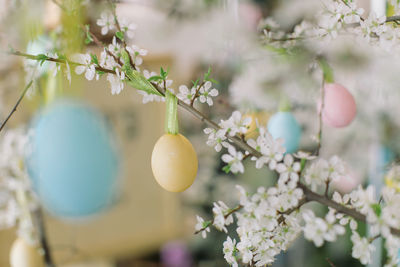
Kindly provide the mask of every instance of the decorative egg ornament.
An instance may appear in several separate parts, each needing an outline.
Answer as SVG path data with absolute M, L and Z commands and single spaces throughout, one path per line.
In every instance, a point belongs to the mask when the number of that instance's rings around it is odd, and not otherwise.
M 354 98 L 351 94 L 346 88 L 339 84 L 335 83 L 329 83 L 324 86 L 324 104 L 322 114 L 322 118 L 324 123 L 332 127 L 339 128 L 347 126 L 352 122 L 356 115 L 356 104 Z
M 168 92 L 167 93 L 166 98 L 167 112 L 166 127 L 167 133 L 160 137 L 156 143 L 152 152 L 151 165 L 154 177 L 161 187 L 170 192 L 182 192 L 191 186 L 196 178 L 198 167 L 198 161 L 196 153 L 190 141 L 182 135 L 178 133 L 177 108 L 177 100 L 175 96 Z
M 23 238 L 17 238 L 12 245 L 10 253 L 10 267 L 44 267 L 44 261 L 42 256 L 39 251 L 39 248 L 31 245 L 26 242 Z
M 299 124 L 291 112 L 286 111 L 284 112 L 278 112 L 272 116 L 269 120 L 268 125 L 268 131 L 270 132 L 274 139 L 282 138 L 284 141 L 283 145 L 286 149 L 286 153 L 292 153 L 297 151 L 299 144 L 302 132 L 301 128 Z
M 116 186 L 116 178 L 118 174 L 118 162 L 115 148 L 113 144 L 111 135 L 104 118 L 92 109 L 81 103 L 69 101 L 55 102 L 42 111 L 33 124 L 34 133 L 31 139 L 31 152 L 27 159 L 27 164 L 30 175 L 33 182 L 33 186 L 45 208 L 53 214 L 57 216 L 72 218 L 91 215 L 105 209 L 112 202 Z

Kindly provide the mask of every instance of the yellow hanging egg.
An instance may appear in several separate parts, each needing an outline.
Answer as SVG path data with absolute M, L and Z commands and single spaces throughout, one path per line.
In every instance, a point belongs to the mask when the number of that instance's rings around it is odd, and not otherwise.
M 271 115 L 267 112 L 261 111 L 263 112 L 253 112 L 248 114 L 244 116 L 245 118 L 250 117 L 252 120 L 248 130 L 245 135 L 245 138 L 246 140 L 251 139 L 256 139 L 258 136 L 257 125 L 256 121 L 258 121 L 258 124 L 261 126 L 266 126 L 266 125 L 268 122 Z
M 152 155 L 151 163 L 153 174 L 157 182 L 166 190 L 172 192 L 182 192 L 192 185 L 196 177 L 198 168 L 198 161 L 196 153 L 190 141 L 180 134 L 164 134 L 156 143 L 153 150 Z
M 11 248 L 10 255 L 10 263 L 11 267 L 44 267 L 44 263 L 43 258 L 39 251 L 38 247 L 33 246 L 29 244 L 22 238 L 17 238 L 14 242 Z

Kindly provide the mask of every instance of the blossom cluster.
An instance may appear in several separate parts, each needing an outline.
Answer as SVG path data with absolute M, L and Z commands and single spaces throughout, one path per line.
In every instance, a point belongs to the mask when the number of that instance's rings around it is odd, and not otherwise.
M 222 120 L 213 128 L 203 129 L 208 136 L 206 143 L 218 152 L 225 148 L 227 152 L 221 153 L 221 160 L 227 164 L 224 168 L 226 172 L 245 173 L 243 162 L 247 157 L 254 162 L 257 169 L 265 167 L 275 172 L 278 178 L 277 183 L 270 188 L 260 187 L 255 194 L 248 194 L 243 187 L 238 186 L 240 200 L 237 207 L 231 209 L 222 201 L 215 202 L 212 209 L 213 219 L 208 221 L 198 216 L 195 228 L 205 238 L 212 227 L 229 234 L 223 245 L 224 257 L 231 266 L 238 266 L 239 262 L 251 265 L 260 266 L 271 264 L 279 253 L 288 249 L 292 243 L 301 233 L 318 247 L 328 242 L 333 242 L 349 228 L 351 232 L 352 256 L 364 264 L 371 262 L 371 254 L 375 249 L 371 242 L 376 238 L 384 238 L 388 257 L 386 266 L 396 266 L 400 240 L 398 236 L 400 221 L 399 167 L 394 167 L 387 175 L 387 186 L 383 188 L 381 197 L 377 198 L 374 187 L 358 188 L 350 193 L 342 195 L 337 192 L 330 194 L 329 187 L 331 183 L 340 179 L 348 179 L 349 175 L 346 164 L 337 156 L 333 156 L 327 160 L 307 153 L 300 152 L 293 154 L 286 153 L 282 140 L 273 138 L 266 128 L 256 122 L 258 135 L 255 139 L 245 139 L 253 119 L 236 110 L 227 120 Z M 307 38 L 312 38 L 325 42 L 336 38 L 343 33 L 355 35 L 360 40 L 389 49 L 400 39 L 400 32 L 396 26 L 388 23 L 386 17 L 378 17 L 372 13 L 363 18 L 364 12 L 351 1 L 325 0 L 316 18 L 311 21 L 304 21 L 295 27 L 293 33 L 288 34 L 280 30 L 280 26 L 270 18 L 264 21 L 264 38 L 269 44 L 280 45 L 287 47 Z M 124 89 L 124 85 L 129 79 L 129 66 L 142 75 L 146 81 L 157 87 L 174 92 L 171 80 L 167 78 L 168 73 L 161 69 L 160 73 L 139 70 L 147 51 L 129 43 L 129 39 L 133 38 L 136 25 L 124 21 L 118 22 L 112 13 L 103 13 L 97 23 L 103 35 L 114 32 L 112 42 L 104 48 L 99 57 L 90 53 L 76 55 L 74 61 L 79 64 L 75 69 L 76 74 L 83 74 L 87 80 L 99 79 L 103 75 L 107 75 L 107 80 L 110 84 L 112 94 L 118 94 Z M 180 85 L 177 97 L 186 104 L 191 106 L 197 101 L 212 106 L 218 91 L 212 86 L 212 81 L 205 78 L 203 82 L 194 81 L 193 86 Z M 323 199 L 330 210 L 322 216 L 318 216 L 306 204 L 317 199 Z M 143 96 L 143 103 L 154 101 L 164 101 L 164 97 L 145 90 L 138 90 Z M 15 211 L 15 217 L 7 215 L 3 221 L 8 225 L 14 224 L 19 215 L 15 203 L 6 205 L 10 211 Z M 360 235 L 356 218 L 369 224 L 369 236 Z M 24 176 L 13 167 L 7 181 L 13 181 L 14 177 Z M 237 241 L 228 231 L 227 225 L 236 224 Z M 62 56 L 57 54 L 45 54 L 46 57 L 58 58 Z M 13 158 L 2 161 L 17 164 L 18 160 Z M 59 70 L 59 65 L 53 63 L 55 71 Z M 7 170 L 8 166 L 0 166 L 1 170 Z M 241 142 L 242 146 L 235 146 L 235 142 Z M 128 53 L 128 58 L 122 55 Z M 357 218 L 351 217 L 355 213 Z M 314 198 L 310 199 L 310 193 Z
M 246 142 L 262 156 L 251 156 L 258 169 L 265 165 L 271 170 L 276 171 L 279 176 L 277 184 L 269 188 L 260 187 L 255 194 L 249 195 L 242 187 L 238 186 L 240 193 L 240 200 L 238 208 L 230 209 L 222 202 L 214 203 L 214 219 L 209 222 L 198 216 L 197 231 L 209 231 L 212 224 L 216 229 L 228 232 L 226 226 L 232 223 L 232 213 L 234 209 L 239 240 L 232 239 L 229 235 L 223 245 L 223 251 L 227 262 L 233 266 L 238 266 L 238 262 L 260 266 L 272 263 L 276 255 L 287 249 L 302 231 L 305 238 L 313 242 L 317 247 L 321 246 L 326 242 L 333 242 L 347 231 L 345 227 L 349 225 L 351 232 L 351 240 L 353 244 L 352 256 L 364 264 L 370 263 L 375 249 L 372 242 L 375 238 L 384 237 L 388 255 L 387 266 L 395 266 L 398 261 L 397 255 L 400 239 L 390 232 L 400 224 L 400 217 L 397 212 L 400 208 L 400 193 L 396 190 L 399 179 L 399 167 L 394 167 L 389 172 L 386 178 L 392 180 L 391 187 L 383 187 L 381 203 L 376 200 L 374 187 L 370 186 L 365 189 L 360 186 L 349 194 L 342 195 L 335 191 L 330 198 L 325 191 L 327 199 L 349 209 L 357 211 L 364 215 L 370 228 L 369 237 L 363 237 L 359 234 L 357 221 L 349 215 L 331 207 L 324 217 L 319 217 L 310 209 L 304 206 L 307 197 L 300 186 L 302 182 L 307 185 L 315 192 L 328 189 L 330 182 L 336 181 L 340 179 L 348 179 L 349 175 L 346 165 L 339 157 L 333 156 L 328 160 L 299 151 L 296 155 L 287 154 L 282 146 L 282 140 L 275 140 L 264 127 L 258 126 L 259 135 L 256 140 L 251 139 Z M 229 164 L 231 172 L 245 172 L 242 162 L 243 156 L 251 152 L 240 152 L 229 143 L 229 127 L 235 127 L 234 134 L 246 133 L 239 130 L 242 124 L 226 127 L 221 122 L 219 130 L 205 129 L 205 133 L 209 135 L 207 144 L 215 147 L 219 151 L 225 146 L 229 154 L 223 154 L 221 159 Z M 239 112 L 235 114 L 236 121 L 243 123 L 243 119 Z
M 34 211 L 38 206 L 37 199 L 33 192 L 29 181 L 25 162 L 29 138 L 29 134 L 26 134 L 26 129 L 21 127 L 15 129 L 7 130 L 1 139 L 0 146 L 0 222 L 0 230 L 17 226 L 18 234 L 23 237 L 28 241 L 34 243 L 38 241 L 33 222 L 30 213 Z
M 378 16 L 374 11 L 366 15 L 364 9 L 357 6 L 354 1 L 347 1 L 341 0 L 337 1 L 329 0 L 325 0 L 321 2 L 321 11 L 312 19 L 303 21 L 295 27 L 293 32 L 288 34 L 284 33 L 280 28 L 279 24 L 270 18 L 268 18 L 261 24 L 264 31 L 264 37 L 267 42 L 279 46 L 288 47 L 298 41 L 308 40 L 310 38 L 321 41 L 325 43 L 337 38 L 341 35 L 353 35 L 356 40 L 362 40 L 389 51 L 397 46 L 400 41 L 400 30 L 395 23 L 389 23 L 386 16 Z M 397 12 L 398 6 L 396 2 L 395 7 Z M 281 44 L 278 42 L 284 42 Z

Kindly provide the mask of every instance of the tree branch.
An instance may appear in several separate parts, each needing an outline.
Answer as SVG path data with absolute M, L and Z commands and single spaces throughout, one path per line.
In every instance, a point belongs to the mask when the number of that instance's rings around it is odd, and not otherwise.
M 305 185 L 301 183 L 298 183 L 298 187 L 302 189 L 308 201 L 315 201 L 321 204 L 332 208 L 339 212 L 347 215 L 350 216 L 359 221 L 366 222 L 366 216 L 363 214 L 352 208 L 347 207 L 328 198 L 322 195 L 316 193 L 312 191 Z M 391 229 L 391 233 L 395 235 L 400 236 L 400 230 L 395 228 L 389 228 Z
M 239 205 L 229 211 L 228 213 L 224 215 L 224 217 L 226 220 L 229 216 L 243 208 L 243 206 L 241 205 Z M 195 235 L 207 229 L 209 226 L 205 227 L 204 227 L 200 229 L 194 233 Z M 214 217 L 210 222 L 210 225 L 212 225 L 214 221 Z
M 56 266 L 54 262 L 51 254 L 51 250 L 49 245 L 47 239 L 43 217 L 43 213 L 40 207 L 35 213 L 35 215 L 38 226 L 40 241 L 42 248 L 44 251 L 44 258 L 46 266 L 47 267 L 54 267 Z
M 2 131 L 6 124 L 17 109 L 20 103 L 26 94 L 26 93 L 33 83 L 33 80 L 31 80 L 25 87 L 23 91 L 17 101 L 13 108 L 0 127 L 0 132 Z
M 321 204 L 332 208 L 336 210 L 340 213 L 342 213 L 352 217 L 356 220 L 366 222 L 366 216 L 355 210 L 356 209 L 349 208 L 336 202 L 325 196 L 314 192 L 308 188 L 305 184 L 299 182 L 298 187 L 302 189 L 306 197 L 306 202 L 315 201 Z M 187 111 L 195 117 L 209 126 L 217 130 L 220 129 L 219 125 L 207 117 L 202 113 L 193 107 L 178 99 L 178 105 L 182 108 Z M 236 146 L 244 151 L 248 151 L 251 155 L 256 157 L 260 157 L 263 155 L 261 153 L 250 146 L 243 140 L 237 136 L 232 137 L 228 135 L 227 138 L 235 144 Z M 48 58 L 47 60 L 60 63 L 65 63 L 67 62 L 72 65 L 84 65 L 82 64 L 62 59 Z M 18 52 L 9 52 L 11 54 L 19 56 L 23 56 L 30 59 L 39 60 L 36 56 Z M 164 97 L 165 93 L 165 89 L 153 82 L 152 84 Z M 400 229 L 391 228 L 391 233 L 400 236 Z M 110 73 L 115 74 L 115 71 L 104 69 L 99 67 L 95 69 Z

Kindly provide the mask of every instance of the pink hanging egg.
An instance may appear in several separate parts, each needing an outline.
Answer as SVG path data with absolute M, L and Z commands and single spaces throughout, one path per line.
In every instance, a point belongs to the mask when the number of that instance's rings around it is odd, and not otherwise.
M 328 125 L 332 127 L 338 128 L 348 126 L 353 120 L 356 114 L 356 104 L 354 98 L 351 94 L 346 88 L 339 84 L 335 83 L 325 84 L 324 100 L 324 104 L 322 116 L 323 122 Z

